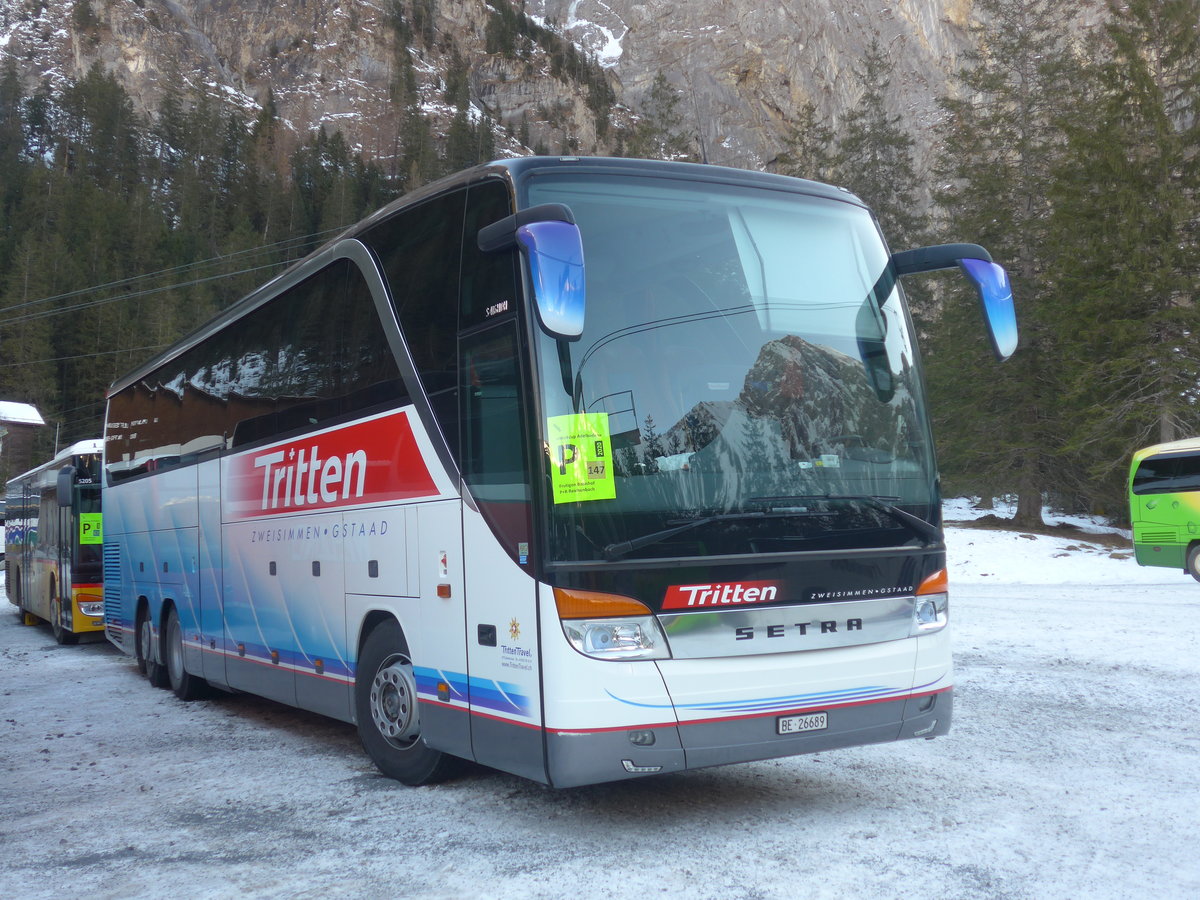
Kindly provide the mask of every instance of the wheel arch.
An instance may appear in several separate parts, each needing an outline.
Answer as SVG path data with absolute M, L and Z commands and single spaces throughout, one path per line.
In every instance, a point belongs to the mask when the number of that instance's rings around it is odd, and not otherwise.
M 356 673 L 357 671 L 357 662 L 361 657 L 364 646 L 370 634 L 382 624 L 389 621 L 394 622 L 400 629 L 402 636 L 407 644 L 407 638 L 404 627 L 399 618 L 392 611 L 381 609 L 375 609 L 368 612 L 362 620 L 356 642 Z

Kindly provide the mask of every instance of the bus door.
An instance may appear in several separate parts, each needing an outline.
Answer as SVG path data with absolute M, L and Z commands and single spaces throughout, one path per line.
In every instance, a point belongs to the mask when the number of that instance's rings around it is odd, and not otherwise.
M 40 499 L 31 482 L 27 481 L 22 484 L 21 503 L 21 541 L 19 557 L 21 563 L 17 589 L 17 595 L 23 608 L 30 609 L 35 599 L 31 593 L 35 585 L 34 562 L 35 546 L 39 538 L 38 518 L 40 510 Z
M 536 581 L 530 576 L 531 502 L 516 325 L 510 322 L 460 338 L 462 401 L 461 455 L 469 499 L 463 506 L 464 555 L 466 560 L 467 638 L 473 753 L 479 762 L 539 780 L 545 780 L 541 727 L 539 632 Z

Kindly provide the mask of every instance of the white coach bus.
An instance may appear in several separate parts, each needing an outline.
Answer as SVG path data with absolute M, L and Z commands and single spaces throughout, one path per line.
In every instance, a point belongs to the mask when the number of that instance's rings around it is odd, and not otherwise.
M 1012 354 L 1017 332 L 1005 273 L 978 245 L 952 244 L 890 255 L 868 208 L 848 193 L 812 182 L 722 168 L 630 160 L 525 158 L 480 166 L 409 195 L 365 220 L 109 390 L 106 430 L 105 606 L 107 635 L 157 684 L 188 700 L 214 688 L 251 692 L 357 724 L 365 748 L 383 773 L 413 785 L 438 780 L 459 757 L 559 787 L 945 733 L 950 726 L 953 685 L 938 481 L 920 368 L 898 276 L 957 265 L 977 286 L 996 355 Z

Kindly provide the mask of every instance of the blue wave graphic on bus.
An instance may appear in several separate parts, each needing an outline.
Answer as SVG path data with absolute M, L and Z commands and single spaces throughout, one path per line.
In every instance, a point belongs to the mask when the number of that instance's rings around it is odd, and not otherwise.
M 687 710 L 717 713 L 767 713 L 802 707 L 829 705 L 892 698 L 897 699 L 929 689 L 943 680 L 939 677 L 933 681 L 910 688 L 901 688 L 873 685 L 856 688 L 805 694 L 797 694 L 740 701 L 731 701 L 663 704 L 647 703 L 628 700 L 606 691 L 611 698 L 629 706 L 662 710 Z
M 439 700 L 438 683 L 445 683 L 450 688 L 450 700 L 465 703 L 469 701 L 472 708 L 483 708 L 529 718 L 531 713 L 531 700 L 517 685 L 478 678 L 471 678 L 465 674 L 426 667 L 414 667 L 418 693 Z
M 468 703 L 468 678 L 463 674 L 425 667 L 414 667 L 413 671 L 417 686 L 418 694 L 439 698 L 438 683 L 444 683 L 448 685 L 450 692 L 450 700 L 458 702 Z

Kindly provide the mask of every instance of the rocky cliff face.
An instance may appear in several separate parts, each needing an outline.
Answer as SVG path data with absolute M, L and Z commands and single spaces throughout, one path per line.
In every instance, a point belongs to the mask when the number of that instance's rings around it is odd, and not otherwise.
M 447 76 L 455 65 L 467 64 L 473 109 L 495 120 L 501 148 L 515 154 L 539 143 L 550 151 L 607 152 L 614 132 L 598 118 L 584 82 L 555 66 L 545 45 L 523 38 L 513 54 L 489 52 L 488 29 L 500 0 L 294 0 L 286 4 L 261 0 L 13 0 L 0 10 L 0 63 L 13 59 L 29 87 L 79 77 L 97 62 L 120 79 L 143 112 L 153 113 L 168 83 L 201 89 L 247 108 L 263 104 L 270 89 L 282 117 L 298 134 L 321 125 L 340 130 L 367 154 L 381 158 L 394 151 L 401 115 L 397 86 L 411 63 L 424 111 L 445 120 L 454 112 L 444 99 Z M 972 0 L 809 0 L 772 5 L 753 0 L 526 0 L 513 6 L 588 52 L 604 71 L 616 101 L 615 121 L 637 108 L 660 71 L 680 93 L 685 127 L 699 137 L 701 152 L 711 162 L 753 168 L 769 168 L 798 106 L 810 100 L 835 122 L 859 94 L 854 70 L 864 48 L 875 36 L 892 51 L 896 108 L 922 143 L 936 114 L 936 103 L 967 44 Z
M 524 152 L 515 136 L 523 123 L 529 127 L 529 141 L 557 152 L 571 135 L 581 149 L 597 149 L 596 116 L 588 107 L 586 89 L 568 74 L 554 74 L 547 51 L 528 38 L 519 42 L 513 55 L 487 52 L 487 27 L 496 12 L 485 0 L 298 0 L 283 5 L 267 0 L 81 0 L 47 5 L 43 0 L 19 0 L 0 9 L 0 66 L 13 60 L 29 91 L 45 83 L 55 91 L 96 64 L 115 75 L 132 96 L 139 111 L 151 118 L 169 84 L 186 92 L 195 89 L 246 109 L 259 109 L 270 94 L 285 124 L 300 135 L 321 126 L 343 132 L 352 144 L 376 159 L 394 152 L 406 102 L 404 80 L 411 78 L 421 110 L 434 121 L 448 122 L 456 109 L 444 96 L 454 67 L 467 70 L 473 115 L 493 118 L 501 144 L 511 153 Z
M 660 0 L 535 0 L 529 3 L 571 37 L 606 60 L 621 85 L 620 96 L 636 107 L 660 70 L 684 95 L 687 114 L 709 162 L 755 168 L 767 166 L 777 153 L 797 108 L 810 101 L 835 123 L 861 92 L 855 74 L 862 52 L 874 37 L 889 49 L 896 68 L 893 83 L 896 112 L 910 121 L 919 141 L 936 116 L 936 97 L 947 90 L 948 77 L 959 65 L 959 56 L 969 43 L 968 25 L 973 0 L 809 0 L 772 5 L 753 0 L 736 0 L 677 3 Z

